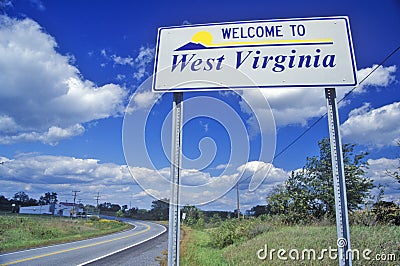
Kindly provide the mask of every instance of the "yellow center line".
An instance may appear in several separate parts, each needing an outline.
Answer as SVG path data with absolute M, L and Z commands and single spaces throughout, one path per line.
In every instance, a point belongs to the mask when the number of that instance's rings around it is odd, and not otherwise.
M 150 225 L 139 223 L 140 224 L 145 225 L 147 228 L 141 231 L 131 234 L 124 236 L 98 242 L 81 246 L 62 250 L 49 253 L 47 253 L 35 256 L 22 259 L 5 263 L 6 264 L 1 264 L 2 266 L 11 265 L 32 260 L 50 256 L 68 252 L 99 245 L 104 244 L 115 241 L 121 240 L 127 238 L 144 233 L 145 232 L 150 230 Z

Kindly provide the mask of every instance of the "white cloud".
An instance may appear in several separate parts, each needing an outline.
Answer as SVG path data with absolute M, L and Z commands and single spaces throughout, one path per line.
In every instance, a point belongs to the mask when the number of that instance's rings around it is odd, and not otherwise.
M 41 133 L 36 132 L 22 133 L 16 135 L 8 136 L 4 136 L 0 141 L 0 143 L 5 144 L 10 144 L 19 142 L 40 141 L 44 143 L 52 145 L 56 145 L 60 140 L 73 137 L 84 133 L 85 129 L 82 125 L 77 124 L 67 128 L 61 128 L 54 126 L 50 127 L 47 132 Z
M 0 162 L 4 162 L 0 167 L 0 179 L 1 194 L 11 198 L 15 193 L 22 190 L 26 191 L 30 197 L 38 198 L 46 192 L 51 191 L 57 192 L 60 200 L 72 200 L 72 190 L 80 190 L 79 196 L 85 204 L 95 204 L 95 195 L 100 192 L 102 202 L 107 201 L 120 204 L 127 204 L 131 200 L 132 206 L 149 209 L 154 198 L 150 194 L 158 198 L 170 198 L 169 185 L 167 189 L 161 186 L 160 178 L 169 178 L 170 168 L 157 170 L 141 167 L 131 167 L 131 171 L 137 179 L 144 178 L 151 181 L 152 187 L 145 190 L 138 187 L 130 174 L 126 165 L 119 165 L 111 163 L 102 163 L 95 159 L 84 159 L 62 156 L 48 156 L 29 153 L 31 154 L 22 154 L 14 158 L 0 157 Z M 216 177 L 204 172 L 193 169 L 183 169 L 182 174 L 182 186 L 200 186 L 209 182 L 214 182 L 213 189 L 191 194 L 188 197 L 195 197 L 199 202 L 214 198 L 219 193 L 217 189 L 227 183 L 232 183 L 237 177 L 236 173 L 229 176 Z M 243 182 L 240 187 L 242 204 L 245 208 L 260 204 L 265 204 L 265 198 L 275 186 L 285 181 L 288 175 L 285 170 L 272 166 L 267 178 L 255 192 L 248 192 L 248 180 Z M 229 193 L 210 205 L 204 206 L 207 210 L 211 206 L 217 206 L 222 209 L 231 210 L 235 209 L 235 195 Z M 256 161 L 239 167 L 238 171 L 247 166 L 254 166 Z M 266 163 L 258 162 L 263 165 Z
M 366 114 L 371 108 L 371 104 L 369 103 L 364 103 L 362 107 L 358 108 L 356 108 L 354 109 L 349 112 L 349 117 L 352 116 L 357 116 Z
M 349 117 L 341 126 L 341 131 L 344 137 L 347 141 L 379 147 L 394 145 L 396 145 L 396 141 L 400 136 L 399 118 L 400 116 L 400 102 L 395 102 L 376 109 L 370 109 L 370 104 L 364 104 L 362 107 L 350 112 Z
M 125 79 L 126 77 L 126 75 L 120 74 L 118 74 L 116 78 L 116 79 L 120 81 Z
M 250 162 L 246 164 L 239 167 L 238 170 L 248 169 L 245 171 L 253 172 L 257 169 L 262 169 L 257 171 L 261 172 L 269 168 L 267 177 L 264 181 L 256 190 L 251 192 L 248 190 L 249 186 L 250 179 L 243 178 L 240 182 L 239 188 L 240 198 L 240 207 L 242 212 L 250 209 L 254 206 L 259 205 L 265 205 L 267 196 L 279 185 L 283 184 L 286 181 L 290 174 L 290 172 L 283 169 L 275 167 L 274 165 L 263 162 Z M 236 203 L 237 197 L 235 188 L 228 193 L 219 199 L 203 207 L 206 209 L 217 209 L 222 210 L 233 211 L 236 207 Z
M 33 7 L 34 7 L 38 10 L 41 11 L 45 11 L 46 9 L 44 5 L 41 0 L 29 0 L 29 1 Z
M 208 202 L 219 202 L 223 199 L 227 200 L 231 197 L 228 192 L 234 187 L 239 176 L 245 171 L 240 182 L 240 189 L 242 194 L 257 195 L 253 198 L 253 202 L 259 203 L 260 199 L 265 198 L 267 194 L 273 190 L 273 188 L 285 181 L 289 175 L 288 171 L 275 167 L 271 164 L 263 162 L 253 161 L 238 167 L 236 171 L 232 171 L 230 175 L 218 175 L 214 176 L 207 172 L 201 171 L 194 169 L 183 169 L 181 173 L 181 186 L 180 196 L 182 205 L 189 204 L 202 205 Z M 164 198 L 170 198 L 170 185 L 169 181 L 170 168 L 165 168 L 157 171 L 144 167 L 130 167 L 130 170 L 138 184 L 145 190 L 150 193 L 153 197 Z M 266 178 L 255 192 L 249 192 L 250 175 L 266 175 Z M 211 207 L 215 203 L 211 203 Z M 209 204 L 204 208 L 208 208 Z M 227 192 L 228 195 L 224 196 Z
M 356 91 L 361 92 L 363 92 L 365 87 L 370 86 L 377 86 L 386 87 L 395 81 L 395 74 L 397 67 L 394 65 L 387 67 L 379 66 L 372 75 L 365 80 L 362 84 Z M 358 81 L 360 82 L 362 80 L 374 69 L 379 65 L 374 65 L 371 67 L 362 69 L 357 72 Z
M 252 161 L 238 167 L 237 170 L 239 172 L 243 172 L 242 177 L 242 181 L 239 182 L 243 185 L 242 187 L 247 190 L 249 188 L 250 178 L 247 177 L 251 176 L 254 179 L 263 180 L 262 184 L 270 186 L 271 184 L 276 185 L 276 182 L 280 183 L 284 181 L 289 176 L 288 172 L 280 168 L 276 168 L 273 164 L 260 161 Z
M 12 8 L 13 6 L 12 0 L 0 0 L 0 10 L 3 9 Z
M 217 166 L 216 165 L 215 169 L 220 170 L 226 169 L 227 168 L 231 166 L 230 164 L 221 164 Z
M 156 51 L 152 48 L 141 46 L 139 52 L 134 59 L 129 55 L 125 57 L 115 54 L 109 55 L 105 49 L 101 49 L 101 55 L 108 60 L 112 61 L 114 66 L 118 65 L 121 66 L 127 66 L 132 67 L 134 71 L 132 76 L 138 81 L 139 81 L 146 77 L 150 75 L 148 68 L 151 63 L 153 63 L 155 52 Z M 101 66 L 104 67 L 108 64 L 102 62 Z
M 95 159 L 85 159 L 62 156 L 50 156 L 34 154 L 22 154 L 14 158 L 0 157 L 0 162 L 4 162 L 0 167 L 0 179 L 1 194 L 10 197 L 18 191 L 25 190 L 30 197 L 38 198 L 46 192 L 51 191 L 57 192 L 60 200 L 72 200 L 72 190 L 80 190 L 79 196 L 85 204 L 94 204 L 95 195 L 100 192 L 102 202 L 107 201 L 119 204 L 127 204 L 131 200 L 132 206 L 149 209 L 154 198 L 149 196 L 150 194 L 158 198 L 170 198 L 169 187 L 166 189 L 160 185 L 160 178 L 169 178 L 170 168 L 165 168 L 158 171 L 143 167 L 131 167 L 131 171 L 136 177 L 149 179 L 153 185 L 145 190 L 138 187 L 130 174 L 127 166 L 110 163 L 103 163 Z M 238 172 L 244 169 L 250 172 L 254 171 L 257 167 L 263 169 L 268 166 L 270 168 L 267 177 L 257 190 L 249 193 L 248 188 L 249 179 L 242 180 L 239 187 L 240 191 L 241 209 L 245 210 L 259 204 L 266 204 L 266 198 L 276 186 L 283 184 L 290 174 L 290 172 L 263 162 L 250 162 L 237 168 Z M 398 200 L 400 184 L 386 174 L 386 170 L 393 170 L 397 168 L 400 162 L 396 159 L 381 158 L 373 160 L 368 160 L 369 165 L 368 176 L 373 179 L 376 185 L 380 183 L 385 186 L 385 200 Z M 190 195 L 200 201 L 214 198 L 218 187 L 222 187 L 224 183 L 231 182 L 236 179 L 237 173 L 227 176 L 216 177 L 204 172 L 193 169 L 183 169 L 182 174 L 182 181 L 184 186 L 199 186 L 214 181 L 215 189 L 202 191 L 202 193 L 194 193 Z M 200 208 L 213 209 L 232 210 L 236 208 L 236 191 L 234 190 L 213 202 Z
M 309 88 L 305 89 L 297 88 L 291 89 L 266 89 L 261 91 L 265 96 L 269 103 L 277 126 L 283 126 L 291 124 L 297 124 L 306 125 L 308 119 L 321 115 L 326 112 L 324 90 L 320 88 Z M 262 99 L 256 96 L 257 94 L 251 90 L 246 90 L 242 93 L 249 98 L 249 103 L 253 109 L 264 109 L 265 105 Z M 255 97 L 252 97 L 253 93 Z
M 121 65 L 128 65 L 133 66 L 134 62 L 133 58 L 129 57 L 131 56 L 125 57 L 118 56 L 116 55 L 112 55 L 111 58 L 114 62 L 114 64 Z
M 135 67 L 136 71 L 133 75 L 136 80 L 140 80 L 147 75 L 146 69 L 149 64 L 153 62 L 155 50 L 148 47 L 147 48 L 143 47 L 141 47 L 138 55 L 135 59 Z
M 99 86 L 90 81 L 83 79 L 78 69 L 72 64 L 73 56 L 63 56 L 56 51 L 57 44 L 54 38 L 43 31 L 39 24 L 30 19 L 17 20 L 4 16 L 0 16 L 0 85 L 0 107 L 0 143 L 12 143 L 22 141 L 41 141 L 45 143 L 55 143 L 60 140 L 84 133 L 83 123 L 122 114 L 124 109 L 124 103 L 126 96 L 126 91 L 118 85 L 110 84 Z
M 161 94 L 156 93 L 151 92 L 153 91 L 136 91 L 136 92 L 132 97 L 130 104 L 126 111 L 128 113 L 136 110 L 147 109 L 151 108 L 159 99 Z
M 132 178 L 126 165 L 119 165 L 111 163 L 102 163 L 95 159 L 84 159 L 62 156 L 51 156 L 32 154 L 24 154 L 12 159 L 4 157 L 0 157 L 0 162 L 4 162 L 0 167 L 0 176 L 2 176 L 0 181 L 1 193 L 8 192 L 8 197 L 12 197 L 14 193 L 23 190 L 27 191 L 30 197 L 38 198 L 44 193 L 48 191 L 53 191 L 62 196 L 61 200 L 71 200 L 71 190 L 81 190 L 80 197 L 87 203 L 93 204 L 94 195 L 100 191 L 102 200 L 108 199 L 116 203 L 126 203 L 131 198 L 131 194 L 137 192 L 137 187 L 133 178 Z
M 400 198 L 400 184 L 392 177 L 387 174 L 387 171 L 395 171 L 399 167 L 400 161 L 397 159 L 380 158 L 378 159 L 369 159 L 368 161 L 369 167 L 368 171 L 367 176 L 374 180 L 374 183 L 377 187 L 380 183 L 383 186 L 385 191 L 384 200 L 398 202 Z M 372 193 L 376 195 L 378 190 L 379 189 L 375 188 Z
M 133 180 L 130 175 L 127 167 L 110 163 L 101 163 L 95 159 L 81 159 L 72 157 L 36 155 L 29 154 L 23 155 L 13 159 L 9 159 L 3 158 L 4 163 L 0 169 L 2 180 L 12 181 L 17 180 L 24 183 L 31 184 L 60 184 L 83 183 L 92 183 L 112 184 L 117 182 L 121 184 L 134 184 Z
M 263 89 L 261 91 L 265 96 L 269 103 L 275 119 L 276 125 L 281 127 L 292 124 L 298 124 L 305 126 L 310 118 L 321 116 L 326 112 L 326 100 L 323 88 L 294 88 L 290 89 Z M 360 92 L 364 91 L 366 86 L 385 87 L 391 84 L 395 79 L 396 66 L 391 66 L 387 67 L 380 67 L 363 83 L 362 88 L 356 91 Z M 266 106 L 254 90 L 244 90 L 242 94 L 246 96 L 253 109 L 262 109 Z M 372 67 L 359 70 L 357 73 L 359 81 L 375 67 L 373 65 Z M 337 99 L 341 99 L 350 88 L 337 88 Z M 244 112 L 248 111 L 243 101 L 240 104 Z M 249 120 L 250 124 L 253 121 Z
M 290 171 L 286 171 L 283 169 L 272 166 L 267 178 L 259 188 L 253 192 L 249 192 L 248 189 L 247 182 L 243 180 L 239 187 L 240 191 L 240 207 L 242 211 L 247 210 L 256 205 L 265 205 L 267 196 L 273 191 L 275 187 L 284 183 L 290 175 Z M 400 163 L 399 159 L 377 158 L 379 159 L 369 159 L 368 161 L 369 167 L 366 176 L 371 178 L 377 187 L 380 183 L 384 188 L 384 200 L 393 201 L 399 203 L 400 195 L 400 184 L 393 178 L 387 175 L 387 170 L 394 171 L 399 167 Z M 205 209 L 216 209 L 232 211 L 236 208 L 236 191 L 234 188 L 233 190 L 221 198 L 206 206 Z M 376 196 L 378 193 L 378 188 L 376 188 L 371 191 L 372 196 Z M 251 168 L 255 166 L 255 162 L 250 162 L 247 166 Z

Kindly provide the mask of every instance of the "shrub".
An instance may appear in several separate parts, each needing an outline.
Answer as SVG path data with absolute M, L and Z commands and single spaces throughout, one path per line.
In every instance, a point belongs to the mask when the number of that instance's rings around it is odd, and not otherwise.
M 376 225 L 376 215 L 374 215 L 371 211 L 365 210 L 358 210 L 351 213 L 350 214 L 349 221 L 350 219 L 350 224 L 353 225 L 371 226 Z
M 393 202 L 380 201 L 373 206 L 372 212 L 376 215 L 376 219 L 378 223 L 382 224 L 393 225 L 400 225 L 400 207 Z
M 211 245 L 217 248 L 221 249 L 227 246 L 247 240 L 253 238 L 258 235 L 263 233 L 269 229 L 269 225 L 261 220 L 262 219 L 243 220 L 239 222 L 235 219 L 232 219 L 221 222 L 220 226 L 211 230 L 210 237 L 211 235 Z
M 195 228 L 199 229 L 203 229 L 205 226 L 205 221 L 202 217 L 198 219 L 195 225 Z

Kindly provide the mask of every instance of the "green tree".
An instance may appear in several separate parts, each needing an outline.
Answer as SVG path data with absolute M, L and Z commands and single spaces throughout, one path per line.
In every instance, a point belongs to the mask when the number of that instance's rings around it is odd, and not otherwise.
M 210 218 L 209 223 L 210 224 L 215 227 L 220 225 L 222 223 L 222 219 L 220 215 L 218 213 L 214 213 L 212 217 Z
M 183 222 L 185 225 L 194 226 L 198 224 L 201 218 L 202 219 L 204 223 L 203 214 L 201 211 L 201 210 L 194 206 L 188 205 L 187 205 L 182 208 L 182 214 L 185 213 L 185 218 L 183 221 Z
M 107 212 L 114 213 L 122 209 L 121 208 L 118 204 L 113 204 L 109 202 L 105 202 L 101 204 L 99 204 L 99 208 L 101 212 Z
M 13 199 L 13 200 L 19 204 L 24 205 L 29 201 L 29 197 L 24 191 L 20 191 L 16 193 L 15 192 Z
M 333 184 L 331 155 L 329 139 L 325 138 L 318 142 L 320 151 L 319 155 L 307 158 L 306 165 L 302 171 L 293 172 L 283 186 L 277 189 L 267 200 L 272 214 L 283 214 L 287 216 L 287 222 L 294 223 L 301 221 L 308 221 L 311 219 L 319 219 L 326 217 L 333 219 L 335 215 L 334 189 Z M 374 187 L 372 180 L 365 176 L 368 165 L 364 157 L 368 154 L 362 152 L 358 154 L 354 153 L 355 144 L 346 144 L 342 146 L 347 191 L 348 209 L 352 211 L 359 208 L 370 194 L 370 190 Z
M 376 203 L 373 206 L 372 212 L 375 214 L 377 222 L 383 224 L 395 225 L 399 226 L 400 224 L 400 207 L 396 204 L 394 202 L 380 201 Z
M 12 206 L 10 202 L 5 196 L 1 195 L 0 196 L 0 210 L 11 210 Z
M 57 197 L 57 193 L 55 192 L 46 192 L 44 196 L 41 196 L 39 200 L 39 204 L 44 205 L 55 203 L 59 202 L 58 201 Z
M 121 209 L 119 210 L 115 213 L 117 217 L 123 217 L 124 215 L 123 211 Z
M 154 220 L 168 220 L 169 216 L 169 199 L 164 199 L 158 200 L 153 201 L 152 204 L 150 212 Z
M 268 206 L 262 205 L 258 205 L 253 207 L 252 206 L 251 211 L 254 212 L 254 216 L 257 217 L 264 214 L 267 214 L 269 211 L 267 207 Z

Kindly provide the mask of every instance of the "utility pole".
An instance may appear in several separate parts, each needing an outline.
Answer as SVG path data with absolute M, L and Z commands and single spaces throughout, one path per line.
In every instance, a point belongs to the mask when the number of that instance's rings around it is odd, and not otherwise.
M 237 214 L 238 222 L 240 222 L 240 206 L 239 191 L 239 183 L 238 181 L 236 185 L 237 199 Z
M 98 215 L 100 215 L 99 202 L 99 200 L 100 196 L 98 191 L 96 198 L 96 205 L 97 203 L 96 207 L 98 212 Z
M 75 190 L 71 191 L 74 193 L 73 197 L 74 195 L 73 209 L 75 215 L 76 213 L 76 208 L 75 203 L 76 205 L 76 199 L 77 193 L 81 192 L 79 191 Z
M 96 200 L 96 205 L 97 203 L 96 207 L 98 208 L 99 206 L 99 200 L 100 196 L 98 191 L 96 198 L 95 196 Z

